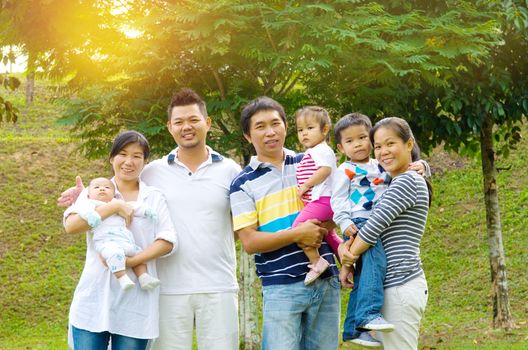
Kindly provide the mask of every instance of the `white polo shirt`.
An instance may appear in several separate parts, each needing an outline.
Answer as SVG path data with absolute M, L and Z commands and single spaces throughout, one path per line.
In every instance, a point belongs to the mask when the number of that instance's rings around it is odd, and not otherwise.
M 210 156 L 193 174 L 177 157 L 177 148 L 166 156 L 147 165 L 141 174 L 141 178 L 144 182 L 161 190 L 166 197 L 172 221 L 178 234 L 179 245 L 178 252 L 164 259 L 158 259 L 158 275 L 161 281 L 161 294 L 187 294 L 238 291 L 236 275 L 236 258 L 233 227 L 230 211 L 229 191 L 231 182 L 241 170 L 238 164 L 207 147 Z

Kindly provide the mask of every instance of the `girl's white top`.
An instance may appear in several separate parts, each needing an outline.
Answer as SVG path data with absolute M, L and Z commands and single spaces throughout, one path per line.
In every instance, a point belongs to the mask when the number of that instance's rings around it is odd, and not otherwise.
M 103 265 L 94 247 L 92 232 L 86 232 L 86 239 L 87 244 L 85 265 L 78 284 L 74 293 L 69 315 L 70 330 L 69 335 L 69 344 L 72 348 L 71 325 L 77 328 L 94 332 L 108 332 L 135 338 L 150 339 L 158 337 L 159 333 L 159 288 L 148 291 L 142 290 L 133 271 L 129 267 L 126 274 L 136 283 L 135 287 L 127 291 L 122 290 L 117 280 L 112 274 L 108 268 Z M 167 208 L 166 201 L 162 193 L 155 188 L 140 182 L 138 197 L 137 201 L 153 209 L 159 219 L 153 220 L 145 216 L 139 217 L 135 216 L 129 228 L 133 233 L 136 244 L 144 250 L 157 239 L 162 239 L 173 243 L 173 249 L 168 255 L 172 254 L 177 248 L 177 236 Z M 155 260 L 150 260 L 147 264 L 148 271 L 152 276 L 157 277 L 156 264 Z M 73 213 L 77 213 L 79 209 L 74 204 L 65 211 L 64 218 Z M 87 197 L 87 189 L 81 193 L 79 199 Z M 116 198 L 122 198 L 120 193 L 116 191 Z
M 297 173 L 299 184 L 303 183 L 319 168 L 325 166 L 331 168 L 332 172 L 324 181 L 311 188 L 308 192 L 309 201 L 315 201 L 324 196 L 331 196 L 332 192 L 332 174 L 334 174 L 337 167 L 335 154 L 331 147 L 326 142 L 322 142 L 312 148 L 308 148 L 304 153 L 303 160 L 299 163 L 298 167 L 302 167 L 304 161 L 308 161 L 307 172 L 304 176 L 305 177 L 304 181 L 299 181 L 299 174 Z M 308 169 L 311 163 L 312 168 Z

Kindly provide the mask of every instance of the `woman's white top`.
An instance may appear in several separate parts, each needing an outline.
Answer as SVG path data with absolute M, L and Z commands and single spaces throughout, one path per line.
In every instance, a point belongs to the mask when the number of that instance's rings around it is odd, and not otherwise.
M 87 247 L 85 265 L 78 284 L 74 293 L 69 315 L 69 324 L 77 328 L 94 332 L 100 332 L 107 331 L 111 333 L 142 339 L 152 339 L 158 337 L 159 333 L 159 288 L 147 291 L 141 289 L 136 276 L 129 267 L 126 271 L 128 276 L 136 283 L 135 287 L 127 291 L 123 291 L 118 282 L 107 267 L 103 265 L 94 247 L 93 238 L 93 233 L 87 231 L 86 236 Z M 173 243 L 173 249 L 168 255 L 172 254 L 177 247 L 177 239 L 175 230 L 168 211 L 166 201 L 162 193 L 155 188 L 140 182 L 138 197 L 137 201 L 153 209 L 157 216 L 158 220 L 152 220 L 147 217 L 134 217 L 129 228 L 133 233 L 136 244 L 144 250 L 157 239 L 162 239 Z M 157 278 L 156 264 L 155 259 L 147 262 L 148 273 Z M 75 204 L 65 211 L 64 218 L 78 210 Z M 80 198 L 87 198 L 87 189 L 81 193 Z M 72 347 L 71 331 L 68 342 Z M 120 193 L 116 191 L 116 198 L 122 198 Z

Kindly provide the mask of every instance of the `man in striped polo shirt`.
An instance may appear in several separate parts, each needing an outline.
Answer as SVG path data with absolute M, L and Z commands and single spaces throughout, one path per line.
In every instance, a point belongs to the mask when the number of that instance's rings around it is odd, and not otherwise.
M 302 156 L 284 148 L 287 124 L 284 109 L 279 103 L 268 97 L 260 97 L 247 104 L 242 112 L 241 120 L 244 136 L 254 147 L 257 154 L 231 183 L 230 196 L 234 227 L 245 250 L 255 254 L 256 269 L 263 286 L 263 349 L 283 350 L 300 349 L 336 349 L 338 344 L 340 304 L 340 286 L 337 276 L 337 270 L 331 249 L 322 239 L 327 231 L 318 221 L 308 221 L 292 229 L 292 225 L 302 206 L 302 202 L 298 199 L 295 170 Z M 309 261 L 299 245 L 319 247 L 320 255 L 329 262 L 330 268 L 311 285 L 305 286 L 303 281 L 308 270 Z

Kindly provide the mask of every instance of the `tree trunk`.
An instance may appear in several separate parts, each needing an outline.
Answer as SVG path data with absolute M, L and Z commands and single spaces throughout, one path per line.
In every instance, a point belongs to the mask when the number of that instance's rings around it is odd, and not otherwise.
M 492 287 L 493 309 L 493 324 L 494 328 L 510 329 L 515 326 L 511 313 L 509 301 L 504 249 L 503 247 L 498 194 L 496 179 L 497 172 L 495 164 L 495 154 L 493 146 L 493 123 L 490 116 L 486 114 L 484 121 L 480 137 L 482 165 L 487 226 Z
M 261 348 L 259 320 L 259 307 L 260 303 L 256 294 L 260 292 L 260 283 L 256 277 L 255 268 L 253 258 L 246 253 L 241 247 L 239 263 L 240 272 L 239 315 L 239 321 L 240 337 L 242 344 L 240 349 L 249 350 L 257 350 Z
M 26 105 L 28 106 L 32 104 L 33 103 L 34 95 L 35 73 L 35 56 L 33 52 L 29 50 L 28 55 L 27 61 L 26 82 Z

